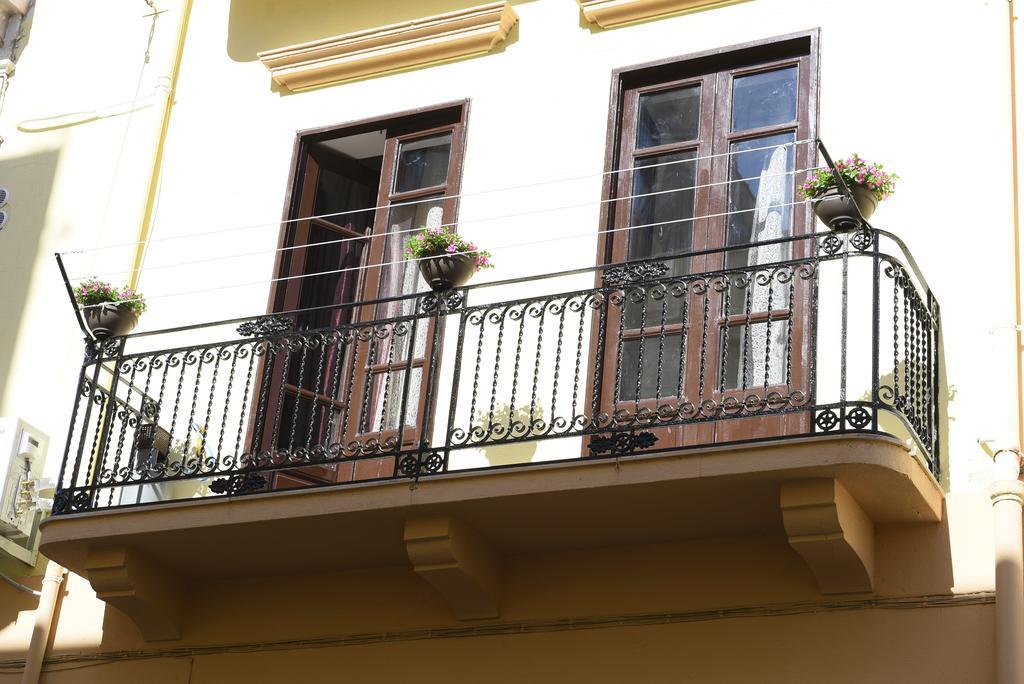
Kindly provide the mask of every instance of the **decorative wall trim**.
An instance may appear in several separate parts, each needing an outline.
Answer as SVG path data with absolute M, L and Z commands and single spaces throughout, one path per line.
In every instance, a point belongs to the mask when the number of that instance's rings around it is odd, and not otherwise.
M 603 28 L 610 28 L 671 13 L 708 9 L 736 3 L 744 0 L 577 0 L 584 16 L 589 22 L 594 23 Z
M 433 16 L 258 53 L 259 60 L 270 70 L 274 82 L 293 91 L 383 74 L 406 68 L 487 53 L 506 38 L 518 18 L 509 1 L 505 0 L 458 11 Z

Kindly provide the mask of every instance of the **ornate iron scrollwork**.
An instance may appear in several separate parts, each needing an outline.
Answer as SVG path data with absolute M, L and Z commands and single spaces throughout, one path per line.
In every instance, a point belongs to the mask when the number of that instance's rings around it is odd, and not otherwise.
M 54 495 L 52 507 L 51 511 L 53 515 L 84 510 L 90 508 L 91 497 L 87 492 L 83 491 L 74 492 L 66 489 L 57 489 Z
M 602 277 L 603 286 L 616 286 L 659 278 L 668 273 L 669 268 L 668 264 L 657 262 L 645 262 L 647 263 L 630 264 L 612 267 L 605 270 Z
M 95 361 L 105 357 L 113 357 L 117 355 L 120 350 L 121 338 L 109 338 L 92 340 L 86 339 L 84 356 L 86 362 Z
M 54 494 L 52 506 L 52 515 L 58 515 L 62 513 L 69 512 L 71 503 L 71 496 L 67 490 L 59 489 Z
M 260 473 L 247 473 L 230 477 L 217 479 L 212 482 L 210 486 L 210 490 L 216 493 L 232 495 L 241 495 L 264 489 L 268 483 L 268 479 Z
M 597 436 L 592 438 L 588 447 L 592 455 L 607 453 L 614 456 L 620 456 L 629 455 L 639 450 L 650 448 L 657 442 L 657 437 L 652 432 L 642 431 L 635 433 L 631 432 L 627 433 L 623 432 L 613 434 L 606 436 Z
M 425 294 L 420 300 L 420 308 L 425 313 L 433 313 L 443 307 L 444 310 L 452 310 L 457 309 L 463 304 L 463 296 L 461 292 L 457 290 L 449 290 L 442 292 L 430 292 Z
M 441 471 L 444 464 L 444 457 L 439 451 L 430 451 L 419 454 L 408 454 L 402 457 L 399 462 L 399 470 L 405 477 L 418 477 L 423 474 L 433 474 Z
M 291 329 L 293 324 L 292 320 L 286 317 L 280 316 L 265 316 L 249 321 L 244 322 L 237 327 L 237 331 L 239 335 L 249 337 L 265 337 L 286 331 Z

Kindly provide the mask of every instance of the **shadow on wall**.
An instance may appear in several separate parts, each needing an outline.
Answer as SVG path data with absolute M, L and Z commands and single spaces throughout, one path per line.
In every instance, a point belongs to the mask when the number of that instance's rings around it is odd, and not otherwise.
M 487 0 L 417 0 L 413 2 L 381 2 L 377 0 L 349 0 L 345 2 L 325 3 L 319 0 L 232 0 L 230 9 L 227 48 L 228 55 L 233 61 L 244 62 L 256 60 L 258 52 L 412 20 L 487 4 Z M 513 0 L 513 6 L 536 0 Z
M 0 318 L 5 323 L 0 326 L 0 399 L 3 398 L 9 379 L 14 351 L 20 332 L 20 324 L 26 314 L 29 290 L 34 280 L 34 272 L 39 259 L 40 242 L 59 156 L 57 149 L 36 154 L 6 159 L 0 162 L 0 186 L 11 191 L 11 199 L 7 208 L 9 219 L 6 226 L 0 233 Z

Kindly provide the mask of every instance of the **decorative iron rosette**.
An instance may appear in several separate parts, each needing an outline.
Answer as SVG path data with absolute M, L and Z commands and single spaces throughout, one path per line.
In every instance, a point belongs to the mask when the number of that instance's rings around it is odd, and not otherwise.
M 210 490 L 216 493 L 232 495 L 240 495 L 262 490 L 268 483 L 268 479 L 263 475 L 259 473 L 247 473 L 230 477 L 222 478 L 213 481 L 210 486 Z
M 441 292 L 430 292 L 425 294 L 420 300 L 420 308 L 423 313 L 433 313 L 439 310 L 454 310 L 461 307 L 464 299 L 462 293 L 458 290 L 452 290 Z
M 616 286 L 655 279 L 666 275 L 669 270 L 668 264 L 657 262 L 645 262 L 647 263 L 628 264 L 620 266 L 611 267 L 605 270 L 602 276 L 602 282 L 604 286 Z
M 292 320 L 286 317 L 280 316 L 265 316 L 240 324 L 236 330 L 239 335 L 247 337 L 264 337 L 269 336 L 290 330 L 293 324 Z
M 441 471 L 444 465 L 444 457 L 439 451 L 430 451 L 419 454 L 408 454 L 402 457 L 399 461 L 399 472 L 406 477 L 418 477 L 424 474 L 433 474 Z
M 638 432 L 620 432 L 605 436 L 596 436 L 592 438 L 588 447 L 592 455 L 597 455 L 607 453 L 614 456 L 630 455 L 639 450 L 650 448 L 657 442 L 657 437 L 652 432 L 642 431 Z

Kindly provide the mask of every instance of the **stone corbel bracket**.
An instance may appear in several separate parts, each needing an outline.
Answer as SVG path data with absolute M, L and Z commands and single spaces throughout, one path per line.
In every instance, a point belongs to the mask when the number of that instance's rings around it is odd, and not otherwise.
M 784 526 L 790 545 L 801 555 L 814 575 L 820 591 L 825 594 L 860 593 L 873 591 L 875 526 L 838 479 L 813 479 L 783 483 L 779 492 Z
M 258 53 L 259 60 L 270 70 L 273 81 L 293 91 L 374 76 L 416 66 L 485 54 L 505 39 L 519 18 L 507 0 L 457 11 Z
M 682 12 L 702 10 L 735 3 L 744 0 L 577 0 L 585 19 L 603 28 L 611 28 L 664 15 Z
M 87 555 L 86 566 L 88 578 L 98 598 L 119 609 L 135 622 L 147 641 L 178 639 L 181 635 L 180 625 L 183 588 L 178 579 L 143 554 L 133 549 L 122 547 L 91 549 Z
M 464 620 L 495 618 L 499 616 L 500 570 L 500 558 L 491 545 L 472 528 L 455 518 L 444 516 L 433 516 L 407 520 L 404 535 L 407 553 L 416 573 L 428 582 L 445 598 L 457 619 Z

